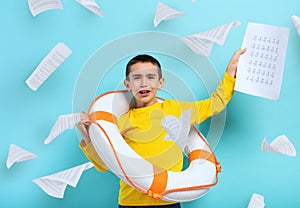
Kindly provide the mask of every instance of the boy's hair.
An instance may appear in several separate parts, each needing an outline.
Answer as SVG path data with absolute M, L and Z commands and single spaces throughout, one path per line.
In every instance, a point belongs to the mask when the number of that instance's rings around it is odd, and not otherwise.
M 163 77 L 162 76 L 161 66 L 158 60 L 151 56 L 146 54 L 142 54 L 134 57 L 127 63 L 126 68 L 126 79 L 129 79 L 128 76 L 131 71 L 131 66 L 135 64 L 140 62 L 144 63 L 146 62 L 150 62 L 155 65 L 157 65 L 158 69 L 158 73 L 159 79 Z

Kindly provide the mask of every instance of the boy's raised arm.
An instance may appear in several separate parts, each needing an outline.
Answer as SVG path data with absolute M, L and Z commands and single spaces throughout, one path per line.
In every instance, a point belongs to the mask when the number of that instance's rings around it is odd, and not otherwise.
M 223 111 L 230 100 L 234 92 L 235 79 L 237 70 L 237 68 L 240 56 L 245 53 L 246 49 L 244 48 L 245 49 L 240 49 L 235 51 L 229 62 L 222 80 L 221 81 L 215 92 L 212 93 L 208 99 L 202 100 L 197 101 L 197 105 L 196 110 L 195 108 L 191 108 L 195 110 L 195 111 L 191 121 L 193 123 L 200 123 L 210 117 Z

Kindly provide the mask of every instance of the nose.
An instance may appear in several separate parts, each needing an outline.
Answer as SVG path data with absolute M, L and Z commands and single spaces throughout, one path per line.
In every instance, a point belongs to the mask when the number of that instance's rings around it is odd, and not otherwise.
M 142 77 L 141 80 L 141 84 L 140 82 L 141 87 L 146 87 L 148 85 L 148 81 L 146 77 Z

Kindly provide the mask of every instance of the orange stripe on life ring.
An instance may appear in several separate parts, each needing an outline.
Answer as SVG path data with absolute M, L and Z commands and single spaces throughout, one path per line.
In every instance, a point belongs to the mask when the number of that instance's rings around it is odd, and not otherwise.
M 156 199 L 160 199 L 164 196 L 162 194 L 165 190 L 167 185 L 168 177 L 168 173 L 167 171 L 156 166 L 153 166 L 154 176 L 151 186 L 148 191 L 148 195 L 153 198 Z
M 215 158 L 213 154 L 205 150 L 202 150 L 199 149 L 192 151 L 189 156 L 189 162 L 190 164 L 193 160 L 201 158 L 202 159 L 204 159 L 211 162 L 215 164 L 217 168 L 218 173 L 219 172 L 221 171 L 221 167 L 219 162 L 215 160 Z
M 88 115 L 89 117 L 90 122 L 94 122 L 98 120 L 104 120 L 112 123 L 117 124 L 117 118 L 112 114 L 108 112 L 104 111 L 96 111 Z

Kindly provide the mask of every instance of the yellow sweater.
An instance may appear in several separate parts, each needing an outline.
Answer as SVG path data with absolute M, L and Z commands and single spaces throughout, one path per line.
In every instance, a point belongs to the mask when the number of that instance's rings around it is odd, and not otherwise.
M 167 100 L 161 103 L 157 103 L 151 106 L 142 108 L 130 109 L 128 113 L 122 115 L 118 121 L 119 128 L 122 135 L 130 147 L 134 150 L 141 156 L 155 165 L 164 169 L 175 171 L 182 171 L 183 159 L 182 153 L 178 146 L 172 141 L 164 140 L 166 133 L 161 124 L 161 121 L 165 116 L 172 115 L 178 118 L 184 110 L 191 110 L 191 125 L 200 123 L 213 115 L 221 112 L 226 106 L 233 94 L 235 79 L 225 72 L 224 77 L 214 93 L 213 92 L 209 99 L 191 102 L 185 102 L 174 100 Z M 130 206 L 163 205 L 170 204 L 172 203 L 160 200 L 156 200 L 136 190 L 121 180 L 120 182 L 119 201 L 119 205 Z M 97 154 L 90 143 L 86 146 L 81 145 L 81 147 L 88 158 L 94 163 L 96 168 L 100 171 L 103 171 L 107 169 Z

